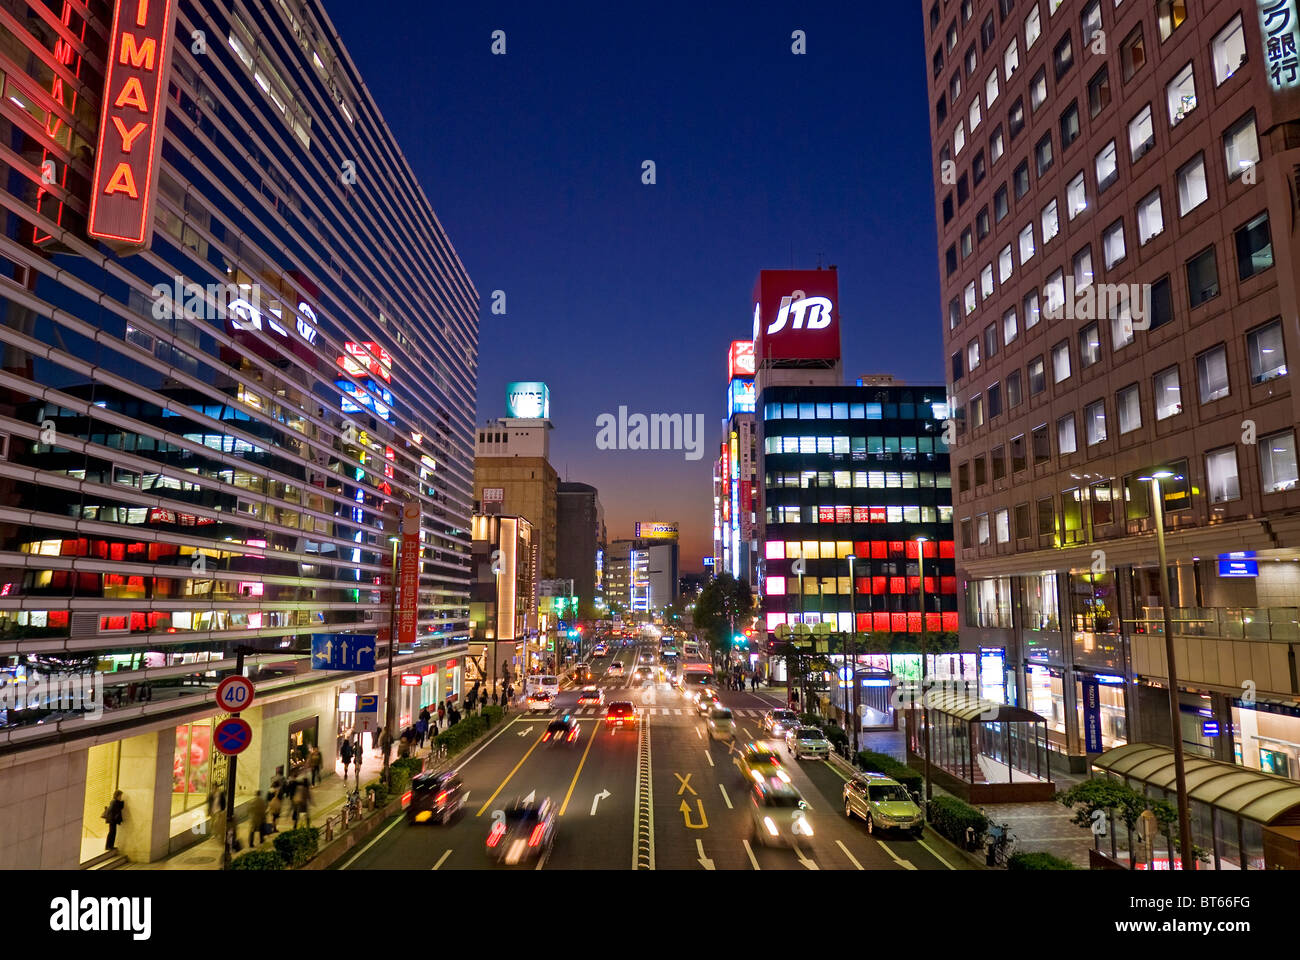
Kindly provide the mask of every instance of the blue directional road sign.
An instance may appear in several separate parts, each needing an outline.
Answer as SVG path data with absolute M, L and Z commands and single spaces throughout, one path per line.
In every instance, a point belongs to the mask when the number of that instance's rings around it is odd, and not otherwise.
M 356 713 L 377 713 L 378 701 L 377 693 L 368 695 L 358 695 L 357 700 Z
M 557 631 L 567 631 L 569 628 L 569 624 L 564 620 L 557 620 Z
M 218 751 L 226 755 L 236 755 L 247 749 L 251 742 L 252 730 L 248 722 L 238 717 L 230 717 L 219 723 L 215 729 L 215 744 Z
M 312 641 L 312 668 L 318 670 L 373 671 L 375 667 L 376 637 L 372 635 L 342 634 L 314 634 Z

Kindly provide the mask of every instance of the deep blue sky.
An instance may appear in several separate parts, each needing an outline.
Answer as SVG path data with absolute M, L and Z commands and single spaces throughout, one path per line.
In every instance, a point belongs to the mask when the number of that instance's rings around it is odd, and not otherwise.
M 943 382 L 921 6 L 913 0 L 813 4 L 445 4 L 324 0 L 327 9 L 481 294 L 478 420 L 503 415 L 505 382 L 538 379 L 551 385 L 552 461 L 562 476 L 599 487 L 611 538 L 629 536 L 637 518 L 680 521 L 683 570 L 699 569 L 711 537 L 711 462 L 721 436 L 728 343 L 750 337 L 753 283 L 760 267 L 839 267 L 845 376 L 887 371 L 910 382 Z M 597 451 L 595 417 L 623 405 L 632 412 L 705 414 L 705 458 L 689 463 L 681 453 Z M 508 315 L 490 314 L 491 292 L 506 291 Z M 490 54 L 491 32 L 506 31 L 507 55 Z M 807 54 L 790 52 L 794 29 L 806 31 Z M 641 164 L 656 162 L 657 184 L 642 185 Z

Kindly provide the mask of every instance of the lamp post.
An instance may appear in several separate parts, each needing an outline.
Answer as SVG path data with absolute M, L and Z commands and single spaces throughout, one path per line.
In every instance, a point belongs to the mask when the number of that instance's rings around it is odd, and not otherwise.
M 392 549 L 389 618 L 389 640 L 386 673 L 385 700 L 385 718 L 384 731 L 388 738 L 388 747 L 383 747 L 383 777 L 386 786 L 391 782 L 389 765 L 392 739 L 393 702 L 393 655 L 396 642 L 396 598 L 398 583 L 398 548 L 400 537 L 390 537 Z
M 1171 471 L 1159 468 L 1143 479 L 1151 480 L 1153 496 L 1153 512 L 1156 528 L 1159 571 L 1159 595 L 1161 600 L 1168 674 L 1169 703 L 1175 770 L 1182 870 L 1196 870 L 1196 862 L 1192 845 L 1189 805 L 1188 801 L 1176 664 L 1168 581 L 1168 568 L 1166 551 L 1161 480 L 1175 476 Z
M 846 723 L 852 722 L 852 743 L 853 755 L 856 759 L 858 751 L 859 723 L 857 712 L 858 706 L 858 685 L 856 675 L 856 621 L 854 564 L 857 558 L 851 552 L 847 558 L 849 562 L 851 630 L 850 635 L 849 655 L 846 659 L 846 666 L 851 657 L 850 674 L 850 684 L 852 688 L 851 711 L 850 707 L 850 699 L 846 690 L 845 704 Z
M 928 803 L 932 798 L 931 753 L 931 728 L 928 712 L 928 699 L 926 684 L 928 674 L 927 667 L 926 628 L 925 622 L 926 608 L 926 597 L 924 583 L 924 544 L 928 538 L 919 535 L 916 539 L 918 550 L 918 590 L 920 605 L 920 637 L 922 714 L 922 722 L 925 732 L 925 756 L 924 760 L 925 794 L 928 810 Z

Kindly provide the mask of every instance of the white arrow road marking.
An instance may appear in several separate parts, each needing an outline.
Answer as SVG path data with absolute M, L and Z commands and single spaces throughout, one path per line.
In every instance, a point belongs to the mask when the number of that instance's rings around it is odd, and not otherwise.
M 531 725 L 520 729 L 517 734 L 518 736 L 523 737 L 529 735 L 531 732 Z
M 451 849 L 447 849 L 431 869 L 437 871 L 453 851 Z
M 761 869 L 755 857 L 748 840 L 742 840 L 745 849 L 753 869 L 757 871 Z
M 715 870 L 715 865 L 713 860 L 705 856 L 705 852 L 702 843 L 702 839 L 697 839 L 697 849 L 699 856 L 698 861 L 705 870 Z
M 858 860 L 853 855 L 841 840 L 836 840 L 837 844 L 845 855 L 852 863 L 857 870 L 862 870 L 864 869 Z
M 711 757 L 711 754 L 706 747 L 706 760 L 709 762 L 710 766 L 714 766 L 714 763 Z
M 793 849 L 799 861 L 806 869 L 813 870 L 820 870 L 816 862 L 806 856 L 798 844 L 792 844 Z
M 918 869 L 912 863 L 899 857 L 883 842 L 878 840 L 877 842 L 882 849 L 897 863 L 906 869 L 913 870 Z
M 727 809 L 734 809 L 732 802 L 730 800 L 724 785 L 720 783 L 718 783 L 719 788 L 722 793 Z
M 535 795 L 536 791 L 534 790 L 529 793 L 525 798 L 524 796 L 523 803 L 526 805 L 531 805 L 535 800 Z
M 608 790 L 603 789 L 600 793 L 594 795 L 593 802 L 591 806 L 590 815 L 593 816 L 596 814 L 598 802 L 602 799 L 608 798 L 610 794 Z

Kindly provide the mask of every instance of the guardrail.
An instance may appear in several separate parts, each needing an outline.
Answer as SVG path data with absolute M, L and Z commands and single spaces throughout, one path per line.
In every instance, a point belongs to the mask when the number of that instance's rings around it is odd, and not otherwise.
M 1280 642 L 1300 642 L 1300 607 L 1210 608 L 1180 607 L 1171 609 L 1171 620 L 1175 635 Z M 1141 620 L 1134 625 L 1134 632 L 1163 635 L 1163 607 L 1142 607 Z

